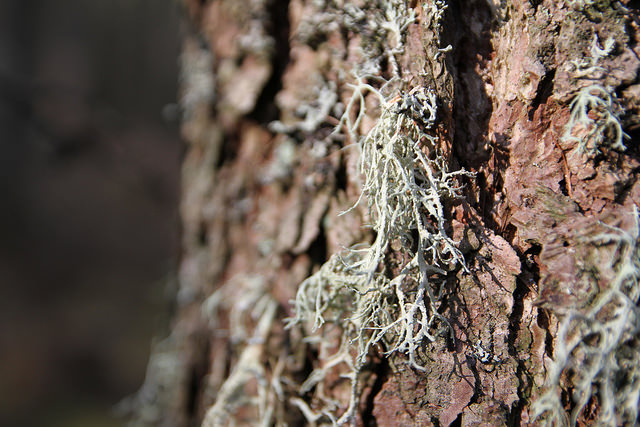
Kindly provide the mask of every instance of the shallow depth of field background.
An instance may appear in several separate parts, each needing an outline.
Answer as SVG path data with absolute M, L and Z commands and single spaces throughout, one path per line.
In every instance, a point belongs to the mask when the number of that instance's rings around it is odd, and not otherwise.
M 113 405 L 141 385 L 152 339 L 166 330 L 172 272 L 176 264 L 179 231 L 178 214 L 180 151 L 177 119 L 168 113 L 176 97 L 180 10 L 175 0 L 3 0 L 0 4 L 0 304 L 0 426 L 109 426 L 122 424 L 111 416 Z

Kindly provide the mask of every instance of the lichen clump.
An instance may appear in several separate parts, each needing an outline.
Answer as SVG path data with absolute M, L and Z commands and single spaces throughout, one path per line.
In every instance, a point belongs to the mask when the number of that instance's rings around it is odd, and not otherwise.
M 353 344 L 357 352 L 353 361 L 353 391 L 349 408 L 340 420 L 352 419 L 357 403 L 357 377 L 372 347 L 380 343 L 386 354 L 405 353 L 411 366 L 419 370 L 425 369 L 416 358 L 421 344 L 451 330 L 447 320 L 439 314 L 440 289 L 449 271 L 465 267 L 464 257 L 446 231 L 444 201 L 460 197 L 460 187 L 456 181 L 457 177 L 471 175 L 463 170 L 450 172 L 434 131 L 437 115 L 437 95 L 424 87 L 392 97 L 385 97 L 382 92 L 358 78 L 353 86 L 353 95 L 341 122 L 353 136 L 365 112 L 364 93 L 371 93 L 379 99 L 380 115 L 374 127 L 360 140 L 361 156 L 360 170 L 364 178 L 361 196 L 366 197 L 373 222 L 371 226 L 376 236 L 372 244 L 353 247 L 333 256 L 322 268 L 299 286 L 295 302 L 295 318 L 290 319 L 289 325 L 309 323 L 315 331 L 326 323 L 338 325 L 344 331 L 343 342 Z M 392 271 L 386 264 L 391 242 L 400 247 L 406 262 Z M 354 104 L 360 107 L 354 121 L 349 120 Z M 350 347 L 341 346 L 339 358 L 349 353 Z
M 612 149 L 623 151 L 627 149 L 622 140 L 629 137 L 622 129 L 620 118 L 620 109 L 612 95 L 603 87 L 599 85 L 592 85 L 582 89 L 570 104 L 571 114 L 562 137 L 563 141 L 577 141 L 577 152 L 592 155 L 599 153 L 602 146 L 608 146 Z M 577 127 L 581 129 L 579 136 L 575 136 L 574 132 Z
M 620 118 L 622 111 L 618 103 L 613 90 L 598 83 L 594 83 L 581 89 L 571 102 L 570 107 L 571 113 L 561 140 L 565 142 L 573 142 L 578 143 L 576 153 L 592 156 L 600 153 L 603 146 L 607 146 L 612 149 L 622 151 L 627 150 L 622 140 L 630 137 L 623 131 Z M 589 53 L 585 58 L 570 60 L 568 64 L 573 69 L 572 74 L 575 79 L 591 79 L 604 76 L 606 69 L 597 64 L 614 50 L 615 42 L 613 38 L 607 39 L 601 48 L 597 34 L 594 33 Z
M 570 309 L 560 320 L 554 348 L 554 360 L 548 372 L 546 383 L 547 389 L 532 406 L 534 417 L 547 416 L 547 421 L 560 425 L 575 425 L 579 416 L 597 395 L 598 408 L 596 416 L 599 425 L 634 425 L 638 420 L 640 400 L 640 309 L 638 305 L 640 297 L 640 219 L 635 208 L 633 228 L 628 231 L 605 225 L 606 231 L 592 238 L 592 244 L 599 246 L 610 246 L 613 254 L 610 265 L 603 265 L 602 274 L 608 270 L 613 272 L 613 276 L 599 294 L 594 303 L 583 309 Z M 568 420 L 561 396 L 561 388 L 569 388 L 573 402 Z

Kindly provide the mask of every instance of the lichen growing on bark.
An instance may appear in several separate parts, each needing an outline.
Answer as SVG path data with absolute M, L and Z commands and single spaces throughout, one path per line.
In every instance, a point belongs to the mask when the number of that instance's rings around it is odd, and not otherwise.
M 582 89 L 570 104 L 571 114 L 562 139 L 566 142 L 574 141 L 578 143 L 577 152 L 584 153 L 592 156 L 600 152 L 602 146 L 607 146 L 613 149 L 623 151 L 627 149 L 622 140 L 629 137 L 622 129 L 620 117 L 620 109 L 612 95 L 603 87 L 599 85 L 592 85 Z M 582 133 L 578 136 L 573 135 L 575 128 L 581 129 Z
M 311 321 L 314 331 L 328 319 L 344 330 L 343 341 L 355 344 L 357 353 L 353 362 L 351 402 L 339 423 L 352 420 L 359 395 L 357 380 L 371 348 L 382 341 L 387 354 L 404 353 L 408 355 L 410 365 L 419 370 L 425 369 L 416 359 L 416 352 L 425 340 L 433 341 L 442 333 L 451 332 L 449 322 L 438 312 L 442 282 L 448 271 L 465 267 L 464 257 L 445 229 L 444 202 L 460 197 L 460 188 L 455 177 L 471 175 L 463 170 L 451 172 L 438 146 L 438 139 L 430 132 L 437 118 L 437 101 L 434 93 L 424 88 L 418 88 L 390 99 L 384 97 L 381 92 L 359 78 L 353 89 L 352 100 L 359 100 L 360 109 L 354 122 L 350 122 L 351 108 L 347 108 L 341 123 L 346 122 L 348 133 L 353 135 L 365 113 L 363 93 L 370 92 L 379 98 L 381 113 L 374 126 L 361 141 L 361 172 L 364 176 L 362 195 L 366 197 L 373 220 L 372 227 L 377 236 L 371 245 L 360 245 L 347 249 L 345 254 L 336 254 L 315 274 L 301 284 L 296 297 L 295 308 L 296 316 L 289 325 Z M 394 275 L 384 268 L 384 261 L 392 241 L 399 244 L 407 262 L 399 267 L 399 273 Z M 341 351 L 348 353 L 348 349 L 341 345 Z
M 590 238 L 591 245 L 610 246 L 611 260 L 599 267 L 598 275 L 607 277 L 610 269 L 613 277 L 600 282 L 602 288 L 593 302 L 582 309 L 569 308 L 561 315 L 554 347 L 554 358 L 547 375 L 546 392 L 537 399 L 533 406 L 535 418 L 546 414 L 545 420 L 560 425 L 575 425 L 586 405 L 597 395 L 598 405 L 596 420 L 601 425 L 632 425 L 637 422 L 640 402 L 640 361 L 637 356 L 640 349 L 640 311 L 638 304 L 640 297 L 640 231 L 637 207 L 633 213 L 632 228 L 627 231 L 613 226 L 604 226 L 605 231 Z M 561 395 L 561 387 L 570 387 L 574 404 L 570 413 L 566 414 Z
M 637 391 L 632 355 L 638 339 L 621 338 L 613 351 L 618 367 L 597 370 L 605 341 L 587 331 L 597 323 L 616 323 L 623 318 L 621 297 L 589 314 L 623 263 L 627 235 L 611 228 L 595 239 L 598 220 L 632 231 L 619 217 L 640 200 L 636 146 L 623 140 L 630 120 L 637 120 L 638 26 L 608 0 L 581 9 L 577 2 L 484 1 L 450 2 L 446 13 L 443 1 L 359 0 L 258 0 L 245 7 L 233 0 L 189 2 L 202 13 L 200 24 L 210 47 L 216 96 L 196 97 L 198 114 L 185 114 L 184 135 L 190 141 L 185 162 L 184 189 L 185 255 L 181 269 L 179 314 L 175 345 L 190 349 L 204 341 L 205 350 L 185 350 L 176 379 L 186 391 L 176 405 L 190 422 L 207 416 L 209 424 L 327 425 L 336 423 L 506 425 L 533 423 L 531 404 L 543 394 L 539 423 L 584 405 L 577 422 L 609 413 L 601 398 L 611 377 L 630 400 L 611 399 L 623 421 L 633 417 L 630 406 Z M 545 388 L 545 368 L 551 368 L 555 348 L 558 352 L 549 382 L 553 387 Z M 266 35 L 268 44 L 252 43 L 252 39 Z M 622 326 L 622 336 L 633 333 L 631 325 Z

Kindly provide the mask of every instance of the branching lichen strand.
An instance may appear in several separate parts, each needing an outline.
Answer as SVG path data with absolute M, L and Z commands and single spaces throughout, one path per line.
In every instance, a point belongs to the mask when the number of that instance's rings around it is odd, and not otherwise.
M 349 408 L 339 420 L 339 424 L 354 419 L 358 398 L 358 376 L 374 344 L 383 343 L 387 354 L 402 353 L 407 355 L 411 366 L 419 370 L 425 369 L 417 359 L 418 348 L 426 341 L 432 341 L 449 330 L 448 322 L 438 311 L 440 288 L 448 270 L 465 267 L 464 257 L 446 231 L 444 202 L 460 196 L 460 187 L 456 181 L 457 177 L 471 175 L 464 170 L 449 172 L 446 161 L 433 130 L 436 121 L 437 105 L 436 94 L 422 87 L 393 97 L 385 97 L 381 91 L 357 77 L 352 97 L 340 122 L 352 138 L 356 138 L 364 112 L 365 94 L 372 93 L 380 102 L 380 115 L 374 126 L 360 141 L 361 156 L 360 169 L 363 176 L 362 197 L 366 197 L 373 221 L 371 225 L 377 236 L 370 246 L 357 246 L 335 255 L 316 273 L 300 284 L 295 301 L 295 318 L 291 319 L 289 325 L 309 323 L 315 331 L 327 322 L 336 323 L 346 332 L 342 342 L 348 341 L 357 351 L 352 366 L 352 394 Z M 407 260 L 395 276 L 383 266 L 391 244 L 398 241 Z M 350 353 L 342 345 L 340 357 Z M 352 110 L 361 107 L 352 121 Z
M 637 422 L 640 403 L 640 361 L 637 356 L 640 346 L 640 309 L 638 305 L 640 298 L 640 219 L 635 208 L 633 229 L 628 231 L 605 225 L 607 231 L 592 238 L 593 245 L 615 245 L 614 257 L 608 266 L 614 273 L 614 277 L 600 293 L 594 303 L 583 310 L 572 309 L 560 319 L 556 341 L 553 362 L 547 374 L 547 389 L 532 406 L 534 417 L 540 417 L 546 413 L 548 422 L 553 422 L 557 425 L 566 425 L 567 420 L 561 398 L 562 378 L 569 374 L 574 404 L 569 421 L 570 425 L 575 425 L 582 410 L 597 393 L 599 403 L 598 420 L 599 425 L 632 425 Z

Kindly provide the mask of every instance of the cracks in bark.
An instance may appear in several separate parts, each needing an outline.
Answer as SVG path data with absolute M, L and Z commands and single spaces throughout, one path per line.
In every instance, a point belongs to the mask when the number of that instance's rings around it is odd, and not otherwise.
M 290 0 L 273 0 L 268 4 L 268 9 L 270 17 L 270 25 L 269 30 L 275 42 L 274 51 L 271 60 L 273 69 L 270 77 L 257 100 L 255 107 L 247 116 L 261 124 L 266 125 L 279 118 L 279 109 L 275 102 L 275 97 L 282 88 L 283 75 L 289 63 L 290 57 L 290 45 L 289 41 L 290 33 L 289 8 Z
M 477 362 L 472 356 L 467 356 L 466 361 L 474 377 L 474 393 L 469 401 L 468 406 L 478 403 L 480 400 L 480 398 L 483 394 L 482 389 L 482 385 L 480 375 L 478 371 Z
M 201 339 L 193 338 L 201 342 L 194 346 L 198 351 L 193 353 L 194 360 L 191 362 L 187 377 L 185 410 L 186 419 L 195 421 L 200 419 L 201 414 L 198 413 L 202 410 L 201 406 L 203 394 L 206 390 L 206 378 L 209 373 L 208 361 L 210 360 L 211 346 L 211 342 L 203 336 Z
M 214 168 L 216 171 L 220 171 L 224 165 L 233 163 L 237 156 L 239 149 L 241 139 L 237 132 L 240 129 L 236 128 L 233 133 L 225 134 L 223 139 L 221 143 L 220 153 Z
M 544 105 L 545 105 L 548 99 L 553 93 L 554 79 L 555 79 L 556 69 L 550 69 L 544 76 L 539 83 L 535 98 L 534 98 L 528 111 L 528 116 L 529 120 L 533 120 L 536 112 Z
M 569 189 L 568 191 L 567 179 L 563 178 L 558 182 L 558 184 L 560 192 L 563 196 L 570 197 L 571 195 Z
M 453 119 L 456 130 L 453 143 L 456 156 L 463 167 L 477 172 L 479 167 L 488 160 L 488 152 L 482 147 L 487 137 L 488 122 L 492 112 L 492 104 L 486 91 L 484 82 L 478 70 L 483 68 L 483 63 L 487 61 L 492 50 L 490 38 L 491 15 L 485 3 L 477 2 L 471 2 L 468 8 L 461 10 L 451 4 L 451 22 L 444 33 L 448 36 L 445 43 L 449 43 L 456 48 L 447 64 L 451 66 L 451 73 L 455 81 L 455 89 Z M 478 23 L 482 26 L 482 31 L 477 31 Z
M 495 218 L 496 196 L 503 190 L 504 174 L 509 164 L 509 151 L 506 144 L 508 136 L 497 134 L 494 141 L 488 140 L 489 121 L 493 112 L 492 101 L 486 91 L 486 82 L 480 70 L 485 69 L 493 51 L 491 40 L 495 23 L 494 18 L 486 3 L 473 2 L 465 11 L 451 7 L 455 12 L 449 29 L 455 28 L 456 33 L 450 33 L 451 44 L 456 47 L 450 62 L 453 66 L 451 72 L 455 80 L 455 89 L 453 118 L 456 130 L 453 143 L 455 160 L 466 169 L 476 173 L 476 182 L 469 187 L 469 193 L 476 193 L 475 207 L 482 217 L 484 226 L 509 240 L 505 235 L 507 218 Z M 482 22 L 482 29 L 478 30 L 478 22 Z M 551 77 L 551 89 L 553 81 Z
M 550 320 L 549 313 L 548 309 L 540 308 L 538 310 L 538 317 L 537 322 L 540 327 L 545 330 L 545 354 L 552 358 L 554 352 L 553 343 L 553 337 L 549 329 L 550 325 Z
M 306 251 L 310 258 L 312 262 L 312 264 L 321 265 L 325 262 L 328 256 L 328 250 L 327 237 L 323 227 L 321 227 L 316 238 L 310 245 L 307 251 Z
M 493 169 L 491 178 L 487 176 L 485 170 L 479 171 L 476 175 L 476 182 L 478 194 L 478 210 L 485 226 L 509 241 L 504 235 L 506 225 L 506 221 L 494 217 L 492 212 L 494 208 L 495 200 L 495 195 L 503 191 L 504 179 L 504 173 L 509 163 L 509 155 L 507 150 L 495 144 L 490 145 L 491 152 L 487 168 L 487 172 Z
M 388 359 L 385 357 L 381 357 L 379 362 L 374 365 L 371 370 L 376 376 L 375 380 L 368 395 L 366 396 L 364 409 L 361 415 L 363 425 L 374 427 L 378 425 L 375 416 L 372 414 L 375 406 L 375 398 L 380 393 L 385 382 L 388 380 L 390 372 L 390 367 Z
M 462 425 L 462 419 L 463 413 L 461 412 L 458 416 L 450 425 L 450 427 L 461 427 Z
M 629 174 L 629 178 L 623 181 L 620 181 L 616 187 L 615 192 L 615 202 L 621 205 L 623 205 L 628 197 L 630 196 L 634 185 L 637 181 L 640 174 L 640 168 L 634 168 Z M 631 136 L 633 141 L 638 141 L 640 137 L 640 130 L 637 130 L 631 134 Z
M 508 416 L 509 421 L 509 425 L 520 425 L 521 421 L 522 411 L 526 406 L 531 390 L 533 383 L 533 379 L 528 371 L 524 360 L 519 357 L 517 346 L 517 340 L 524 314 L 524 300 L 533 289 L 529 285 L 539 282 L 540 273 L 538 265 L 533 261 L 533 257 L 538 255 L 542 248 L 538 245 L 534 245 L 530 249 L 520 256 L 522 270 L 516 279 L 516 288 L 513 294 L 513 307 L 511 315 L 509 319 L 509 331 L 507 339 L 508 349 L 510 355 L 517 363 L 516 373 L 519 383 L 517 392 L 519 400 L 514 403 Z M 548 328 L 547 330 L 547 336 L 549 336 Z
M 336 191 L 347 191 L 348 186 L 349 182 L 348 178 L 346 161 L 342 156 L 339 166 L 336 171 L 335 175 L 336 187 Z

